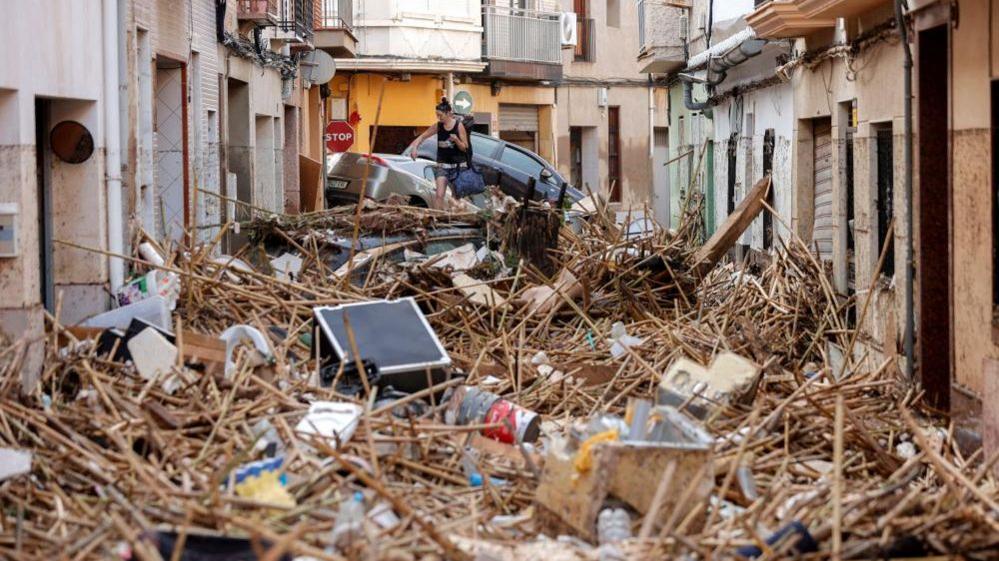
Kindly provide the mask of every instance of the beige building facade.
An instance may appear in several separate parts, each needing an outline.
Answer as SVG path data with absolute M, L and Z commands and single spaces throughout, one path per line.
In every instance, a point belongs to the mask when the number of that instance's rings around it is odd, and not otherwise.
M 583 191 L 598 192 L 623 208 L 643 209 L 651 205 L 655 170 L 660 173 L 667 158 L 664 150 L 655 151 L 657 130 L 661 144 L 666 132 L 668 104 L 665 87 L 654 87 L 635 56 L 640 47 L 638 6 L 634 2 L 610 0 L 563 0 L 562 10 L 575 12 L 580 23 L 576 49 L 563 50 L 563 78 L 556 90 L 556 125 L 557 159 L 560 172 Z
M 319 136 L 305 136 L 300 123 L 319 100 L 304 88 L 293 53 L 310 49 L 313 2 L 174 0 L 90 0 L 75 2 L 2 0 L 0 6 L 18 17 L 5 19 L 0 31 L 12 46 L 0 53 L 0 338 L 15 345 L 28 387 L 42 367 L 44 314 L 57 312 L 60 323 L 74 324 L 113 305 L 114 294 L 130 275 L 127 261 L 112 256 L 131 253 L 130 243 L 140 229 L 164 243 L 181 243 L 188 228 L 202 240 L 211 240 L 226 220 L 247 218 L 235 203 L 223 204 L 223 196 L 272 212 L 299 209 L 300 156 L 318 151 Z M 263 19 L 246 11 L 265 6 Z

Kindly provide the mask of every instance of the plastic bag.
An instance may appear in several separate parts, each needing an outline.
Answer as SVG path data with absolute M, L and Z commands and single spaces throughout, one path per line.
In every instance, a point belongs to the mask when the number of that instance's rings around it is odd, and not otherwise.
M 484 192 L 485 188 L 484 178 L 480 172 L 470 166 L 462 170 L 458 175 L 454 182 L 454 193 L 456 197 L 463 198 Z

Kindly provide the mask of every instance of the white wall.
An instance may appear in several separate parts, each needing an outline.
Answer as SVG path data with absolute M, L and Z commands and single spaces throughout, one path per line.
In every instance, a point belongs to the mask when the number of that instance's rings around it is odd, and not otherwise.
M 101 2 L 97 0 L 0 0 L 0 9 L 6 16 L 0 23 L 0 35 L 4 43 L 0 51 L 0 203 L 13 204 L 18 210 L 17 243 L 20 255 L 13 258 L 0 258 L 0 335 L 13 342 L 22 337 L 32 338 L 21 371 L 21 382 L 29 389 L 40 371 L 44 354 L 40 275 L 43 266 L 40 257 L 41 235 L 39 224 L 35 109 L 37 98 L 50 99 L 49 125 L 71 119 L 80 122 L 90 130 L 95 145 L 93 155 L 83 164 L 68 164 L 53 158 L 46 165 L 51 205 L 53 238 L 68 239 L 95 249 L 106 249 L 107 232 L 106 191 L 104 158 L 103 33 Z M 70 323 L 106 305 L 107 259 L 93 252 L 53 244 L 51 278 L 56 292 L 64 295 L 61 320 Z
M 481 0 L 367 0 L 356 8 L 355 30 L 359 41 L 359 53 L 364 56 L 382 57 L 387 56 L 414 59 L 479 60 L 481 56 Z
M 100 101 L 103 83 L 101 2 L 97 0 L 76 0 L 69 2 L 62 0 L 0 0 L 0 9 L 6 16 L 0 24 L 0 32 L 4 45 L 0 50 L 0 89 L 18 90 L 20 111 L 17 123 L 4 123 L 0 128 L 16 130 L 18 143 L 34 144 L 34 96 Z M 104 146 L 101 125 L 99 118 L 95 128 L 91 129 L 98 146 Z
M 774 129 L 775 135 L 772 186 L 775 209 L 780 217 L 773 220 L 775 237 L 787 239 L 791 222 L 793 198 L 792 170 L 793 166 L 792 141 L 794 137 L 795 116 L 794 109 L 794 90 L 790 82 L 752 91 L 741 96 L 741 127 L 731 121 L 738 112 L 736 99 L 730 98 L 714 108 L 715 175 L 715 222 L 720 225 L 727 215 L 728 161 L 728 146 L 730 134 L 736 126 L 741 129 L 736 166 L 736 205 L 763 174 L 763 140 L 766 129 Z M 774 57 L 780 50 L 774 46 L 761 55 L 731 70 L 726 81 L 719 88 L 720 92 L 728 91 L 735 86 L 772 75 Z M 762 250 L 763 242 L 763 215 L 754 221 L 741 242 Z M 752 115 L 752 130 L 746 130 L 747 115 Z M 751 154 L 752 161 L 746 161 Z

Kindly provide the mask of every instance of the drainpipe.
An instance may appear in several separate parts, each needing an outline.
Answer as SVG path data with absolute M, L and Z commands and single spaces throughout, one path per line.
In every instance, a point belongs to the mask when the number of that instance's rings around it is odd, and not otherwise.
M 119 94 L 119 82 L 118 49 L 120 29 L 119 25 L 118 0 L 102 0 L 103 30 L 103 41 L 104 99 L 103 104 L 105 152 L 106 164 L 108 251 L 117 255 L 122 253 L 124 236 L 122 214 L 121 144 Z M 124 262 L 119 258 L 109 257 L 109 275 L 110 287 L 113 292 L 124 284 Z
M 713 111 L 708 102 L 707 101 L 699 102 L 693 102 L 693 82 L 682 76 L 680 78 L 684 84 L 683 97 L 685 106 L 688 110 L 695 111 L 700 111 L 709 118 L 713 118 Z
M 908 38 L 908 32 L 903 12 L 906 7 L 906 0 L 896 0 L 895 5 L 896 21 L 901 34 L 904 57 L 904 122 L 903 126 L 904 142 L 904 192 L 907 221 L 904 248 L 904 263 L 903 272 L 906 290 L 905 305 L 904 351 L 906 357 L 905 374 L 911 381 L 913 374 L 914 348 L 914 292 L 913 272 L 914 266 L 913 257 L 914 253 L 913 236 L 914 225 L 913 206 L 913 171 L 912 148 L 912 77 L 913 61 Z
M 708 15 L 707 19 L 706 40 L 706 48 L 710 48 L 712 44 L 713 12 L 714 0 L 708 0 Z
M 683 83 L 683 98 L 685 108 L 692 111 L 701 111 L 710 118 L 713 118 L 713 113 L 707 102 L 694 102 L 692 89 L 693 83 L 682 73 L 677 76 Z M 684 61 L 689 61 L 690 57 L 689 52 L 689 43 L 685 40 L 683 45 L 684 57 Z
M 649 155 L 650 161 L 654 156 L 654 135 L 655 113 L 655 103 L 654 80 L 651 72 L 648 76 L 648 123 L 649 145 Z

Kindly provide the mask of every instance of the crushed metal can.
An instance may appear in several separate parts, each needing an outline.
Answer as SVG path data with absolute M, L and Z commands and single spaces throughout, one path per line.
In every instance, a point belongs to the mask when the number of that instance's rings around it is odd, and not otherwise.
M 449 424 L 464 425 L 477 424 L 500 425 L 482 431 L 483 436 L 508 444 L 534 442 L 539 438 L 541 419 L 539 415 L 497 395 L 471 386 L 460 386 L 452 393 L 446 415 L 446 420 Z

